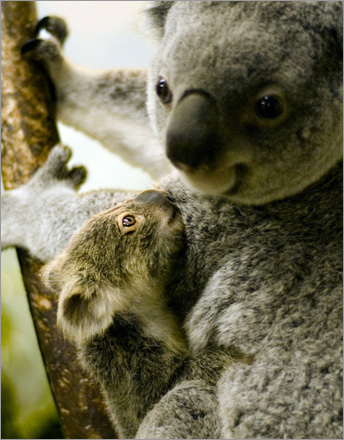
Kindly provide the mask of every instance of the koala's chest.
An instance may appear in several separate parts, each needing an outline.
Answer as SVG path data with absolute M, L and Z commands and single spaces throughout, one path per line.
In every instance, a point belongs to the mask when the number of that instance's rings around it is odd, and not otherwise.
M 205 206 L 204 210 L 196 211 L 186 219 L 186 236 L 187 242 L 185 272 L 189 291 L 203 291 L 211 278 L 218 270 L 228 269 L 228 283 L 236 284 L 245 282 L 256 283 L 262 275 L 272 271 L 280 271 L 283 266 L 288 266 L 291 262 L 289 253 L 295 253 L 295 258 L 300 255 L 296 248 L 300 247 L 295 239 L 276 222 L 243 214 L 237 209 L 220 210 L 214 206 L 209 208 Z M 291 247 L 295 249 L 288 251 Z M 212 213 L 211 218 L 208 212 Z M 207 208 L 208 213 L 204 213 Z
M 184 311 L 184 319 L 189 330 L 189 340 L 200 335 L 213 344 L 237 346 L 249 352 L 271 333 L 275 342 L 278 330 L 282 343 L 288 338 L 291 344 L 296 334 L 299 339 L 301 334 L 314 336 L 320 332 L 324 322 L 339 305 L 340 299 L 334 288 L 342 283 L 337 269 L 341 263 L 340 251 L 334 231 L 326 233 L 322 236 L 318 231 L 312 234 L 309 229 L 301 225 L 284 223 L 277 219 L 256 215 L 250 218 L 237 210 L 228 210 L 225 217 L 220 210 L 212 209 L 213 222 L 205 218 L 202 212 L 193 216 L 186 225 L 186 230 L 188 245 L 184 272 L 176 287 L 175 293 L 179 307 L 177 312 Z M 320 319 L 315 321 L 314 314 Z

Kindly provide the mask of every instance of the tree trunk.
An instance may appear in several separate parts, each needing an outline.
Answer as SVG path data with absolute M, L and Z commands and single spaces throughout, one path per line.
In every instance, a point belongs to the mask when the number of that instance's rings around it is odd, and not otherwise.
M 35 5 L 33 1 L 2 1 L 1 6 L 1 27 L 2 31 L 1 58 L 1 111 L 2 130 L 1 135 L 2 171 L 5 188 L 12 189 L 28 181 L 33 174 L 45 161 L 51 148 L 59 141 L 54 119 L 54 103 L 52 86 L 37 63 L 27 61 L 20 56 L 20 48 L 23 43 L 32 37 L 35 24 L 37 20 Z M 18 256 L 40 347 L 50 384 L 65 433 L 68 438 L 117 438 L 107 416 L 99 388 L 91 383 L 77 362 L 74 348 L 62 336 L 56 327 L 56 296 L 43 288 L 38 273 L 42 263 L 32 258 L 27 251 L 18 250 Z

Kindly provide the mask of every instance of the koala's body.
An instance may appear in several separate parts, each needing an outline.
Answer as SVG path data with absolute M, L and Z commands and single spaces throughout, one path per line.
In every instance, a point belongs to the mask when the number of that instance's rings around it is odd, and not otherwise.
M 64 251 L 44 267 L 42 272 L 45 284 L 59 295 L 57 322 L 66 337 L 76 343 L 81 362 L 94 379 L 99 382 L 104 391 L 110 415 L 121 437 L 128 438 L 134 436 L 145 413 L 145 408 L 152 406 L 165 394 L 171 384 L 171 377 L 175 370 L 181 369 L 187 358 L 187 348 L 181 327 L 166 305 L 165 290 L 172 278 L 182 254 L 183 244 L 183 225 L 180 213 L 161 191 L 148 191 L 91 218 L 72 239 Z
M 173 370 L 167 361 L 165 370 L 172 380 L 153 406 L 145 405 L 136 434 L 136 438 L 342 438 L 342 54 L 342 2 L 154 2 L 146 15 L 160 46 L 148 74 L 119 72 L 90 75 L 74 67 L 63 57 L 58 40 L 33 40 L 24 49 L 43 61 L 56 87 L 60 117 L 99 138 L 157 175 L 167 173 L 167 156 L 182 177 L 168 176 L 158 184 L 174 201 L 181 213 L 185 230 L 185 252 L 183 262 L 166 293 L 168 307 L 185 331 L 190 356 L 181 369 Z M 37 257 L 49 259 L 62 251 L 73 232 L 77 231 L 88 217 L 123 200 L 126 196 L 113 190 L 79 196 L 54 179 L 44 187 L 34 179 L 31 184 L 5 194 L 3 201 L 3 244 L 27 247 Z M 144 127 L 149 116 L 156 138 L 145 147 L 149 128 L 140 144 L 128 129 L 129 122 Z M 53 18 L 40 24 L 62 41 L 61 22 Z M 116 380 L 110 369 L 101 371 L 112 379 L 107 388 L 116 387 Z M 224 357 L 212 371 L 213 356 Z M 148 81 L 148 113 L 145 108 L 147 77 Z

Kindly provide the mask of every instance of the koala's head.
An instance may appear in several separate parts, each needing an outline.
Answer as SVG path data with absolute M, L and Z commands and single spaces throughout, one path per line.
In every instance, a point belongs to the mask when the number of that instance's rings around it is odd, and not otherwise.
M 183 234 L 184 228 L 180 212 L 162 191 L 149 190 L 120 205 L 92 217 L 71 240 L 65 251 L 42 269 L 43 280 L 49 288 L 59 294 L 58 323 L 67 337 L 80 341 L 96 334 L 108 327 L 112 321 L 115 312 L 126 310 L 132 302 L 151 301 L 160 298 L 166 284 L 172 275 L 173 269 L 183 247 Z
M 325 174 L 342 156 L 342 2 L 240 1 L 179 1 L 175 2 L 154 2 L 146 12 L 160 45 L 150 71 L 148 89 L 148 108 L 154 129 L 166 147 L 167 156 L 188 182 L 196 189 L 208 194 L 220 194 L 235 202 L 249 204 L 262 204 L 296 194 Z

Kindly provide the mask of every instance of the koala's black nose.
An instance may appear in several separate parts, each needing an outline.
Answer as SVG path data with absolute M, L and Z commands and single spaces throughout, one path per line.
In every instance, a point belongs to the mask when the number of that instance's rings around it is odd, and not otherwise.
M 168 126 L 166 142 L 167 144 L 167 156 L 176 167 L 181 169 L 196 168 L 200 165 L 211 163 L 218 153 L 221 148 L 219 137 L 219 116 L 217 106 L 215 100 L 205 92 L 196 89 L 185 92 L 173 112 Z
M 162 191 L 156 190 L 148 190 L 139 194 L 135 199 L 135 201 L 145 203 L 150 203 L 161 206 L 170 203 L 166 193 Z

